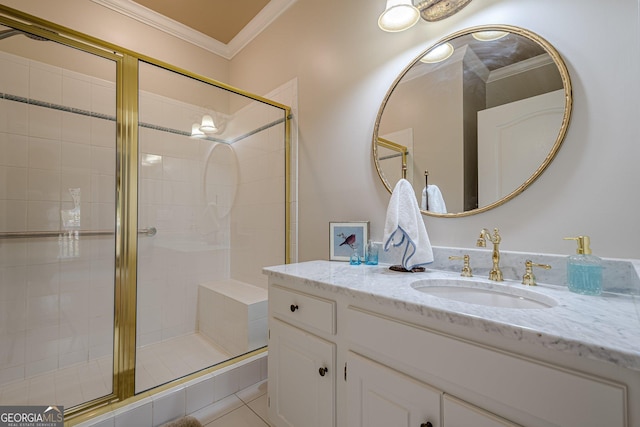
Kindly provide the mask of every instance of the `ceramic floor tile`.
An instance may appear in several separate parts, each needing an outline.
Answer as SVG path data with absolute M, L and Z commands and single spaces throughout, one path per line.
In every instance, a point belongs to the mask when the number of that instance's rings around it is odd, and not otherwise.
M 267 398 L 266 393 L 248 403 L 247 402 L 247 406 L 259 416 L 264 422 L 268 424 Z
M 243 406 L 243 402 L 235 395 L 231 395 L 213 404 L 199 410 L 190 415 L 196 418 L 204 425 L 218 419 Z
M 267 381 L 262 381 L 258 383 L 239 391 L 235 394 L 245 403 L 248 403 L 264 395 L 266 395 L 267 391 Z
M 247 406 L 243 406 L 205 425 L 205 427 L 267 427 L 268 425 L 255 413 Z

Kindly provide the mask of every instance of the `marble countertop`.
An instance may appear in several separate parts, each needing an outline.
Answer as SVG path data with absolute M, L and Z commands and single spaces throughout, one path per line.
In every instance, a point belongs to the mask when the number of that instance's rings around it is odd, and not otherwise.
M 398 309 L 414 312 L 422 316 L 482 331 L 508 339 L 526 342 L 553 350 L 571 353 L 579 356 L 610 363 L 626 368 L 640 371 L 640 296 L 604 293 L 600 296 L 586 296 L 569 292 L 566 287 L 549 285 L 541 283 L 534 287 L 525 286 L 516 281 L 492 282 L 482 277 L 474 277 L 470 279 L 483 282 L 483 286 L 506 286 L 510 292 L 532 292 L 554 300 L 557 304 L 552 307 L 523 309 L 496 307 L 460 302 L 427 294 L 411 287 L 411 283 L 417 280 L 438 278 L 469 280 L 453 273 L 427 269 L 424 273 L 400 273 L 389 270 L 387 265 L 369 266 L 365 265 L 353 266 L 343 262 L 319 261 L 311 261 L 264 268 L 264 274 L 274 277 L 299 279 L 306 287 L 347 295 L 357 300 L 368 301 Z

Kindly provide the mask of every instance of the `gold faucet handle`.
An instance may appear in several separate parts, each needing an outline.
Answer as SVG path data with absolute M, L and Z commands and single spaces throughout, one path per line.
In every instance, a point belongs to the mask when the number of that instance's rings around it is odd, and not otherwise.
M 530 286 L 536 286 L 536 280 L 535 276 L 533 272 L 533 267 L 537 267 L 542 268 L 547 270 L 551 269 L 551 265 L 534 263 L 530 260 L 525 260 L 525 274 L 523 275 L 522 284 Z
M 463 260 L 463 267 L 461 272 L 461 276 L 466 277 L 472 277 L 472 270 L 470 266 L 470 256 L 466 254 L 463 256 L 449 256 L 450 261 L 451 260 Z

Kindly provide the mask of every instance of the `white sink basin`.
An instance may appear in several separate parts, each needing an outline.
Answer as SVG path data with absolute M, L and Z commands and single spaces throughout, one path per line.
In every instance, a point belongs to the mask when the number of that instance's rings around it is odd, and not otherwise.
M 512 285 L 496 284 L 470 280 L 454 279 L 434 279 L 419 280 L 411 284 L 412 288 L 420 292 L 441 298 L 472 304 L 503 308 L 534 309 L 550 308 L 556 305 L 556 301 L 548 296 L 529 291 L 524 288 L 517 288 Z

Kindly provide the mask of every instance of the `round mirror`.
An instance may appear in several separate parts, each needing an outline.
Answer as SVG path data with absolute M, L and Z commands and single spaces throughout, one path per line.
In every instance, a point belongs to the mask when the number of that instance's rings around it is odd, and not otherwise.
M 432 216 L 459 217 L 487 211 L 518 195 L 538 177 L 553 159 L 563 140 L 568 126 L 572 104 L 571 86 L 568 71 L 558 52 L 545 40 L 530 31 L 510 26 L 481 26 L 460 31 L 442 39 L 421 54 L 396 79 L 386 95 L 377 115 L 373 138 L 373 157 L 379 176 L 390 193 L 397 181 L 404 177 L 412 184 L 423 213 Z

